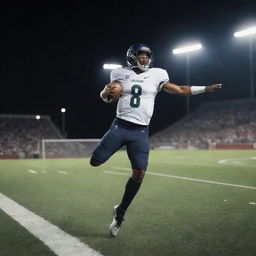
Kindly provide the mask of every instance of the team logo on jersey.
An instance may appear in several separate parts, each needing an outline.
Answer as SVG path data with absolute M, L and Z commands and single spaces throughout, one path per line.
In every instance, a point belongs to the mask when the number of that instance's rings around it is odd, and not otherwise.
M 140 80 L 132 79 L 131 82 L 136 82 L 143 83 L 144 81 L 145 80 Z
M 130 77 L 130 75 L 126 75 L 125 78 L 125 79 L 129 79 Z

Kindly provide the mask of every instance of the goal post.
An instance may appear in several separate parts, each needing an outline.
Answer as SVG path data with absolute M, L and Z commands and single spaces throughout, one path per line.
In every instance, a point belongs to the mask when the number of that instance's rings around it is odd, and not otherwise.
M 42 139 L 41 148 L 41 156 L 43 159 L 50 158 L 80 158 L 89 157 L 92 152 L 96 146 L 100 141 L 100 139 Z

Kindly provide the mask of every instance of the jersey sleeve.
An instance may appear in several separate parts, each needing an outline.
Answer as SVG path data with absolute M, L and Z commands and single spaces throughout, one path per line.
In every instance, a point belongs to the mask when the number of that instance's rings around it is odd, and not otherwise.
M 158 78 L 158 86 L 157 90 L 160 91 L 161 91 L 163 84 L 169 81 L 169 76 L 166 70 L 162 69 L 159 69 Z
M 110 80 L 111 82 L 116 81 L 120 81 L 121 79 L 121 75 L 119 69 L 116 69 L 112 70 L 112 71 L 110 75 Z

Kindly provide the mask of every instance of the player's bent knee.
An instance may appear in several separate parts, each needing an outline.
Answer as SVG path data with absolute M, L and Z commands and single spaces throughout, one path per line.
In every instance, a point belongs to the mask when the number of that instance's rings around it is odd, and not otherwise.
M 91 157 L 90 161 L 90 165 L 94 167 L 95 167 L 99 166 L 103 163 L 97 160 L 93 157 Z
M 145 170 L 139 170 L 133 169 L 132 179 L 139 183 L 140 183 L 142 182 L 145 175 Z

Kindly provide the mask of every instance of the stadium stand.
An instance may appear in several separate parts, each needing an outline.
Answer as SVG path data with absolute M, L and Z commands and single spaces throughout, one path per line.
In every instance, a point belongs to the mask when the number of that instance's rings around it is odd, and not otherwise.
M 0 115 L 0 158 L 24 158 L 39 157 L 40 151 L 40 144 L 42 139 L 59 139 L 64 138 L 59 130 L 51 120 L 49 116 L 42 116 L 37 120 L 35 115 Z
M 202 104 L 197 110 L 189 114 L 174 124 L 157 133 L 154 134 L 150 137 L 151 149 L 231 149 L 235 148 L 246 149 L 256 149 L 256 100 L 237 100 L 235 101 L 230 101 L 207 103 Z M 65 139 L 58 128 L 51 120 L 49 116 L 42 116 L 37 120 L 34 115 L 0 115 L 0 158 L 34 158 L 41 157 L 41 143 L 43 139 Z M 91 143 L 84 144 L 80 142 L 72 143 L 57 143 L 49 143 L 45 145 L 46 153 L 46 157 L 84 157 L 88 155 L 96 145 Z
M 241 100 L 208 103 L 204 103 L 195 111 L 189 114 L 176 123 L 157 133 L 150 136 L 151 148 L 168 149 L 217 149 L 221 148 L 226 149 L 239 148 L 243 149 L 244 148 L 249 149 L 256 148 L 256 101 L 247 99 Z

